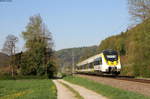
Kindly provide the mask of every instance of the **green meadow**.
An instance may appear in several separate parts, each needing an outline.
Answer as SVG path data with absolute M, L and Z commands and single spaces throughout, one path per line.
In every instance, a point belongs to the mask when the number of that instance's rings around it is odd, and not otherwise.
M 57 92 L 56 94 L 56 88 L 54 84 L 51 80 L 45 80 L 47 79 L 41 80 L 36 80 L 30 79 L 32 80 L 0 80 L 0 99 L 54 99 L 58 98 L 56 96 Z

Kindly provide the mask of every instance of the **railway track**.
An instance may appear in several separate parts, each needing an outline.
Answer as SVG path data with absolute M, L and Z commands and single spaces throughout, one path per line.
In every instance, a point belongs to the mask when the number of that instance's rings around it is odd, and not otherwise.
M 142 83 L 146 83 L 150 84 L 150 80 L 144 79 L 138 79 L 133 76 L 115 76 L 107 75 L 103 75 L 89 74 L 76 74 L 79 75 L 86 75 L 99 77 L 110 78 L 112 79 L 123 80 L 129 81 Z
M 121 77 L 117 77 L 113 79 L 124 80 L 136 82 L 145 83 L 149 83 L 150 85 L 150 80 L 143 79 L 131 78 Z
M 106 76 L 94 75 L 89 75 L 81 74 L 77 74 L 77 76 L 91 80 L 101 84 L 108 85 L 116 88 L 120 88 L 126 90 L 135 92 L 143 94 L 147 96 L 150 96 L 150 80 L 142 79 L 136 79 L 135 77 L 127 76 L 117 76 L 119 77 L 108 76 L 104 75 Z

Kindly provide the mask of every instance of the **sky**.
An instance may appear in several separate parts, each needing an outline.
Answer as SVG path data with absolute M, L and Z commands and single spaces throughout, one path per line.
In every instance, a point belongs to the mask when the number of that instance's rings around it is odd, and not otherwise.
M 19 42 L 17 44 L 17 50 L 20 51 L 24 49 L 24 41 L 22 37 L 21 32 L 25 31 L 25 28 L 29 21 L 29 17 L 35 15 L 40 14 L 43 20 L 43 21 L 47 26 L 50 32 L 52 32 L 53 39 L 55 44 L 54 49 L 57 50 L 68 48 L 86 46 L 99 45 L 101 41 L 110 36 L 118 34 L 122 31 L 125 31 L 130 23 L 128 11 L 127 0 L 9 0 L 12 2 L 3 2 L 3 0 L 0 0 L 0 49 L 2 49 L 4 43 L 7 35 L 11 34 L 15 35 L 19 38 Z

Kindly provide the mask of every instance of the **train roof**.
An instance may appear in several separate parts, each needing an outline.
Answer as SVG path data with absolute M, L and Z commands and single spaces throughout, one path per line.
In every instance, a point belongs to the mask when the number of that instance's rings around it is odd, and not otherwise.
M 102 53 L 107 54 L 111 53 L 116 54 L 117 52 L 117 51 L 110 49 L 106 50 L 103 50 Z
M 78 63 L 77 66 L 83 65 L 94 61 L 95 59 L 100 57 L 101 56 L 101 52 L 100 54 L 95 55 L 91 57 L 90 57 L 87 59 Z

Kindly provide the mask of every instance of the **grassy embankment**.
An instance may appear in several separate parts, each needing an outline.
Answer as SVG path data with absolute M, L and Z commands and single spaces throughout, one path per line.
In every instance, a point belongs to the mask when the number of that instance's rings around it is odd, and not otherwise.
M 150 97 L 145 96 L 141 94 L 128 91 L 127 91 L 120 89 L 116 88 L 106 85 L 102 84 L 89 80 L 85 78 L 78 77 L 74 76 L 76 77 L 70 76 L 68 76 L 64 78 L 64 80 L 69 81 L 69 82 L 83 86 L 86 88 L 87 88 L 96 92 L 100 94 L 109 98 L 110 99 L 150 99 Z
M 51 80 L 46 80 L 47 79 L 43 80 L 0 80 L 0 99 L 54 99 L 58 98 L 56 96 L 56 88 L 54 84 Z

